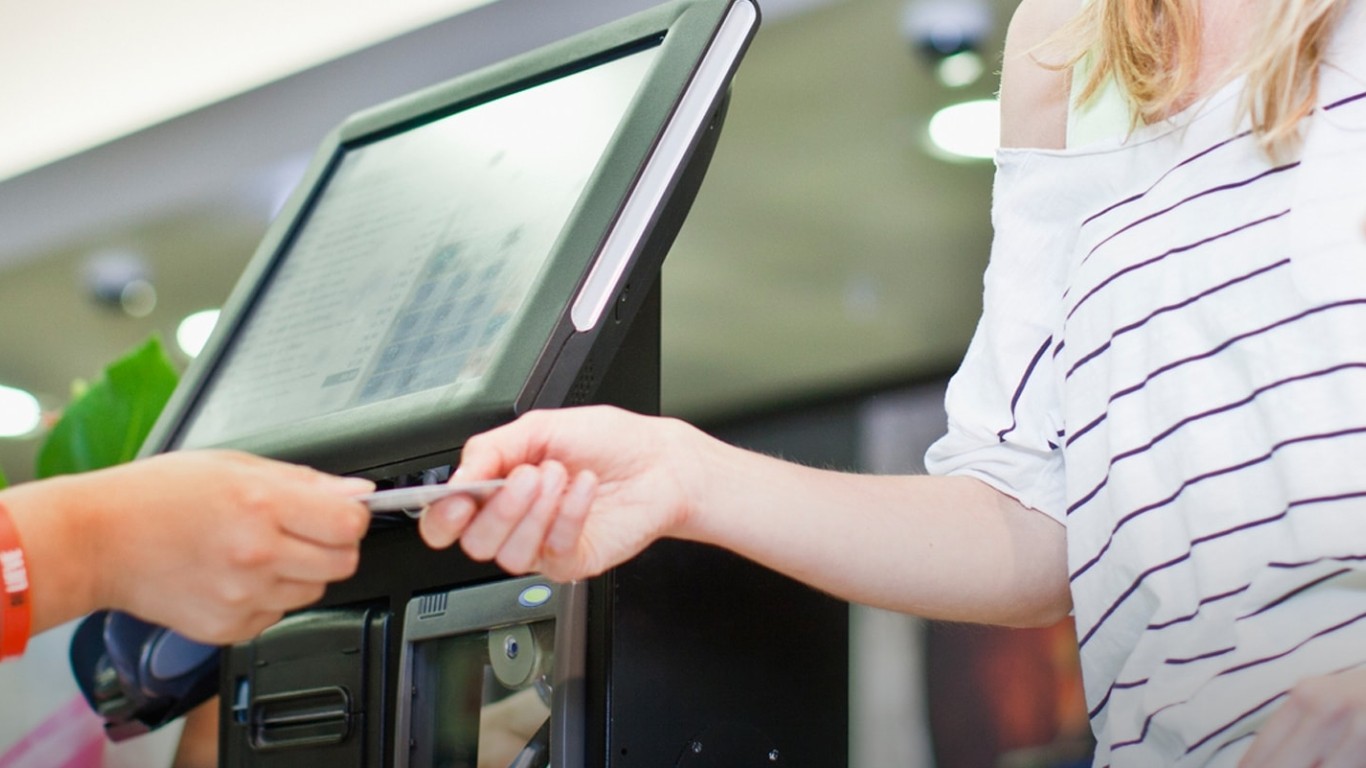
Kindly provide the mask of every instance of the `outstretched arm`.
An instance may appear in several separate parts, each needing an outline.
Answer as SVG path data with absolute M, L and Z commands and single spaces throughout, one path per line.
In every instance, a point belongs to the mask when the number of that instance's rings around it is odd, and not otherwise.
M 175 629 L 193 639 L 216 644 L 248 638 L 278 619 L 285 611 L 319 599 L 327 582 L 350 576 L 358 562 L 358 543 L 368 527 L 369 513 L 350 496 L 371 489 L 369 481 L 334 477 L 305 468 L 232 452 L 191 451 L 163 455 L 100 471 L 17 485 L 0 494 L 23 543 L 29 572 L 33 634 L 100 608 L 116 608 Z
M 431 507 L 420 526 L 429 544 L 444 548 L 459 538 L 462 548 L 474 559 L 494 560 L 511 573 L 538 571 L 562 581 L 594 575 L 628 559 L 660 537 L 677 537 L 721 546 L 843 598 L 942 619 L 1024 625 L 1054 622 L 1069 609 L 1062 526 L 973 479 L 853 475 L 804 467 L 729 446 L 681 422 L 638 415 L 606 407 L 534 412 L 470 441 L 464 449 L 460 479 L 508 478 L 508 484 L 481 506 L 470 497 L 456 497 Z

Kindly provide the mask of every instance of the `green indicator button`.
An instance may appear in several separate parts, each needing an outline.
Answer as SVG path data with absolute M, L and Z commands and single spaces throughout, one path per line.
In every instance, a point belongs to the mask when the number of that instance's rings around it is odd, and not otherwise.
M 550 587 L 545 585 L 532 585 L 523 590 L 520 594 L 518 598 L 519 603 L 525 607 L 537 607 L 542 605 L 548 601 L 552 595 L 552 591 Z

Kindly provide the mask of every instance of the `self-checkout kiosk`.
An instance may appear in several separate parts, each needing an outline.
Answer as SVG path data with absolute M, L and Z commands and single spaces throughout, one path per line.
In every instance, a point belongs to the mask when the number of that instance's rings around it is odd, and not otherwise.
M 143 452 L 228 446 L 399 487 L 444 483 L 466 437 L 534 408 L 604 402 L 651 414 L 659 408 L 660 265 L 691 204 L 717 140 L 733 74 L 758 25 L 758 8 L 749 0 L 679 0 L 356 116 L 332 133 L 235 289 L 212 339 L 188 372 Z M 839 766 L 847 763 L 847 626 L 845 605 L 725 552 L 668 540 L 599 578 L 567 584 L 509 575 L 452 551 L 428 550 L 405 513 L 377 514 L 354 578 L 331 587 L 319 605 L 291 614 L 253 641 L 223 649 L 207 648 L 123 614 L 98 614 L 85 621 L 72 646 L 73 667 L 112 737 L 125 738 L 156 727 L 219 693 L 221 766 L 584 768 L 588 766 Z

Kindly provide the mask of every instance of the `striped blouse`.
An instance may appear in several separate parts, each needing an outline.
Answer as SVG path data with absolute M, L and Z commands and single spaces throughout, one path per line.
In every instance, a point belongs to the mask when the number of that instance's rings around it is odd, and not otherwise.
M 1340 26 L 1320 77 L 1320 106 L 1309 119 L 1304 146 L 1294 157 L 1270 161 L 1238 120 L 1239 82 L 1176 118 L 1117 140 L 1066 150 L 1006 150 L 999 153 L 993 218 L 996 234 L 978 330 L 947 396 L 949 431 L 928 453 L 930 472 L 976 477 L 1065 524 L 1074 612 L 1099 766 L 1233 766 L 1296 680 L 1366 666 L 1366 45 L 1366 9 L 1355 1 Z

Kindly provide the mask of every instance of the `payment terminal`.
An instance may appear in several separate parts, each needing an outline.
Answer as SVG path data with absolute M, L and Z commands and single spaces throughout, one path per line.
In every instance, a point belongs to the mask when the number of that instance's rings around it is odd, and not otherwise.
M 757 28 L 760 12 L 752 0 L 673 0 L 618 22 L 353 116 L 332 132 L 238 283 L 205 350 L 189 369 L 143 452 L 228 447 L 374 480 L 385 490 L 446 481 L 467 437 L 533 409 L 602 402 L 651 413 L 658 409 L 660 267 L 701 183 L 722 123 L 732 78 Z M 503 574 L 496 566 L 425 548 L 407 514 L 378 512 L 355 577 L 332 587 L 318 605 L 293 613 L 249 643 L 210 649 L 120 613 L 98 614 L 85 621 L 72 646 L 73 668 L 113 739 L 152 730 L 215 693 L 219 695 L 221 766 L 494 767 L 842 765 L 846 758 L 846 622 L 844 605 L 726 553 L 667 541 L 602 577 L 571 585 Z

